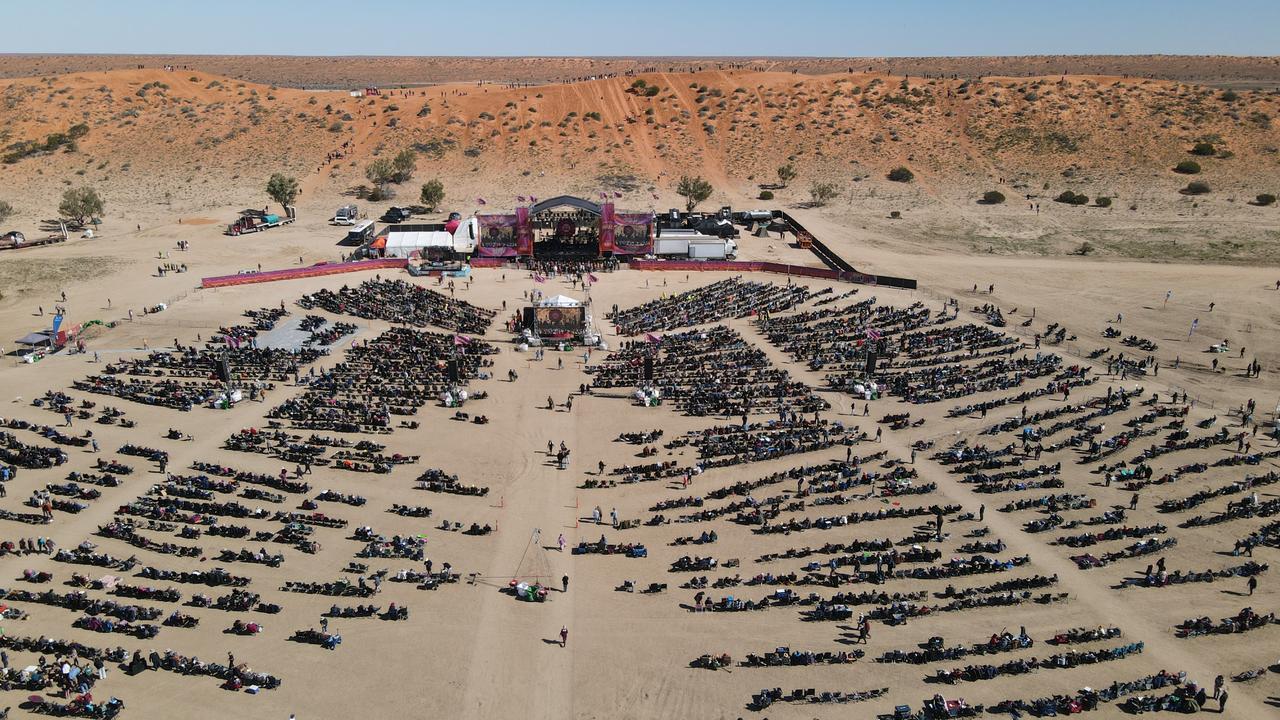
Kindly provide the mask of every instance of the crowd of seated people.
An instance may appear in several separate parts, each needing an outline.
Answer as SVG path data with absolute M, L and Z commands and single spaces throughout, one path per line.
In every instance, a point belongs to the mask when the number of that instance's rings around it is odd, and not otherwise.
M 1162 671 L 1155 674 L 1128 681 L 1115 680 L 1108 686 L 1097 690 L 1087 687 L 1072 695 L 1061 694 L 1028 700 L 1018 699 L 1005 700 L 988 707 L 989 712 L 1012 716 L 1016 713 L 1026 713 L 1035 717 L 1046 717 L 1094 711 L 1103 703 L 1110 703 L 1128 696 L 1168 687 L 1182 688 L 1195 686 L 1185 685 L 1187 673 Z M 1157 706 L 1167 704 L 1143 701 L 1131 705 L 1126 703 L 1126 712 L 1154 711 L 1167 708 Z M 1171 703 L 1167 709 L 1183 711 L 1190 710 L 1179 703 L 1176 709 Z
M 735 277 L 683 292 L 660 298 L 629 309 L 620 310 L 616 307 L 606 315 L 624 336 L 694 326 L 729 318 L 740 318 L 763 313 L 784 311 L 804 302 L 811 296 L 807 287 L 792 285 L 781 286 L 770 283 L 747 281 Z
M 488 328 L 497 312 L 467 303 L 404 280 L 382 279 L 379 275 L 354 287 L 343 285 L 337 292 L 325 289 L 303 296 L 297 304 L 304 309 L 322 309 L 335 314 L 403 323 L 417 327 L 432 325 L 454 332 L 482 335 Z
M 0 432 L 0 461 L 7 464 L 7 480 L 16 476 L 16 468 L 43 469 L 54 467 L 67 462 L 68 456 L 64 449 L 24 443 L 15 434 L 7 432 Z
M 225 387 L 219 379 L 220 363 L 225 359 L 231 378 L 243 383 L 252 383 L 249 395 L 255 398 L 259 390 L 273 388 L 275 384 L 297 376 L 302 367 L 312 363 L 328 352 L 324 349 L 306 348 L 297 350 L 259 348 L 243 345 L 231 337 L 232 345 L 210 341 L 202 348 L 189 346 L 170 351 L 154 351 L 141 358 L 123 358 L 107 364 L 102 373 L 72 383 L 76 389 L 125 399 L 138 403 L 185 410 L 214 401 L 224 393 Z
M 657 396 L 659 402 L 672 404 L 691 416 L 736 416 L 754 414 L 776 414 L 784 418 L 790 413 L 807 414 L 829 409 L 829 404 L 804 384 L 793 380 L 787 372 L 774 366 L 763 352 L 727 326 L 715 326 L 703 330 L 689 331 L 625 343 L 601 363 L 587 367 L 586 372 L 592 376 L 591 388 L 643 388 L 647 397 Z M 646 364 L 652 364 L 652 379 L 646 379 Z
M 1224 618 L 1216 623 L 1207 616 L 1186 619 L 1175 627 L 1175 637 L 1182 638 L 1190 638 L 1213 634 L 1229 634 L 1245 632 L 1261 628 L 1276 622 L 1275 613 L 1259 614 L 1250 607 L 1246 607 L 1234 616 Z
M 271 410 L 267 417 L 289 421 L 294 427 L 339 432 L 391 432 L 393 416 L 412 416 L 420 408 L 456 386 L 449 378 L 449 363 L 456 363 L 460 383 L 487 376 L 483 368 L 493 365 L 485 356 L 498 352 L 493 346 L 473 339 L 461 353 L 453 335 L 393 327 L 372 340 L 356 344 L 347 351 L 343 361 L 309 379 L 306 391 Z

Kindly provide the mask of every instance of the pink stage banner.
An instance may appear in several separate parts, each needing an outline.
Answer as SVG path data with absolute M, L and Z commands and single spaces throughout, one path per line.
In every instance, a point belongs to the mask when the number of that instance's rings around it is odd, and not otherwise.
M 651 253 L 653 248 L 653 241 L 650 235 L 654 217 L 651 213 L 630 214 L 620 213 L 614 216 L 613 253 L 623 255 L 641 255 Z
M 478 219 L 480 227 L 480 240 L 475 253 L 481 257 L 513 257 L 517 255 L 518 235 L 518 217 L 514 215 L 478 215 Z
M 615 251 L 615 211 L 614 206 L 611 202 L 606 202 L 601 205 L 601 211 L 599 233 L 599 252 L 602 254 Z
M 533 253 L 533 229 L 528 207 L 519 207 L 516 212 L 516 254 L 524 256 L 531 256 Z

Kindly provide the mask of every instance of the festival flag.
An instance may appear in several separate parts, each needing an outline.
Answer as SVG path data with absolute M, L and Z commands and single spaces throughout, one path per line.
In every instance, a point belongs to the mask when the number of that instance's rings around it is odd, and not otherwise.
M 535 274 L 533 277 L 533 281 L 540 283 L 544 283 L 546 279 L 546 278 L 540 275 Z
M 486 201 L 482 198 L 477 198 L 477 203 L 480 205 L 486 205 Z
M 617 191 L 614 192 L 614 197 L 617 198 L 622 198 L 623 196 L 621 192 Z
M 589 273 L 587 277 L 589 281 L 593 283 L 598 282 L 598 278 L 593 274 Z
M 651 333 L 646 333 L 645 338 L 648 342 L 653 343 L 660 343 L 661 339 Z
M 525 202 L 525 196 L 521 195 L 517 197 L 518 202 Z
M 600 195 L 601 199 L 608 199 L 608 194 L 605 192 L 601 192 Z
M 454 336 L 454 346 L 466 346 L 472 344 L 472 339 L 464 335 L 456 334 Z
M 865 335 L 867 339 L 872 340 L 878 340 L 882 338 L 882 333 L 878 329 L 869 327 L 865 331 Z

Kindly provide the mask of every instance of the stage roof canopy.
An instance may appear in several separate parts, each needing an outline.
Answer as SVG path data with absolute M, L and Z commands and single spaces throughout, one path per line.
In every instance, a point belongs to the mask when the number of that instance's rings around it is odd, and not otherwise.
M 596 215 L 602 215 L 601 206 L 584 199 L 566 195 L 562 195 L 539 202 L 530 207 L 530 214 L 536 214 L 560 207 L 570 206 Z
M 577 307 L 581 307 L 583 304 L 579 301 L 564 295 L 557 295 L 552 297 L 546 298 L 538 302 L 538 307 L 557 307 L 562 308 Z

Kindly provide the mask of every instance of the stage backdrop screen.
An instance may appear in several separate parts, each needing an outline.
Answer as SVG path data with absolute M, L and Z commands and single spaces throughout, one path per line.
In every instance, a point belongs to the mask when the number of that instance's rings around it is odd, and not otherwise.
M 517 255 L 517 215 L 482 215 L 478 217 L 480 229 L 480 236 L 476 254 L 483 257 L 513 257 Z
M 551 334 L 563 332 L 577 333 L 582 331 L 585 324 L 585 307 L 538 307 L 533 310 L 536 330 L 541 334 Z
M 652 242 L 649 236 L 649 229 L 653 219 L 653 214 L 633 214 L 617 213 L 614 217 L 614 222 L 613 253 L 618 254 L 644 254 L 652 252 Z

